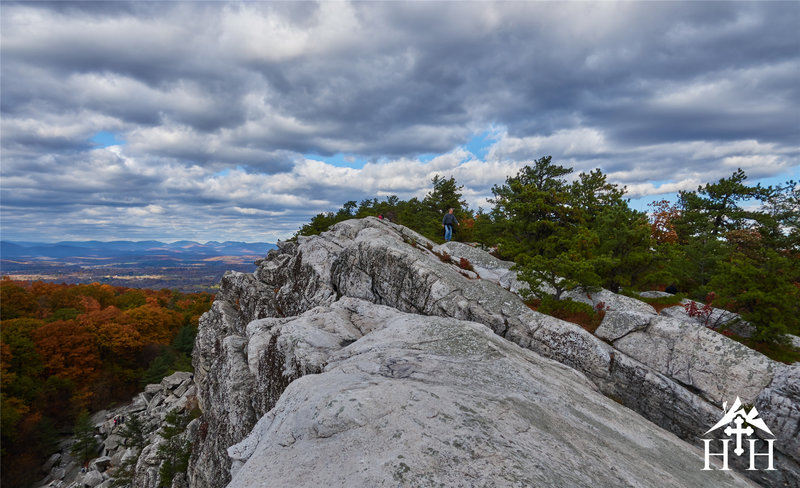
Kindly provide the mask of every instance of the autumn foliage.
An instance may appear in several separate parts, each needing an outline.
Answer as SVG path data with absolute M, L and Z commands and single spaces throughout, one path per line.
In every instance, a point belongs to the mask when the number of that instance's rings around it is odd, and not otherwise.
M 185 294 L 167 289 L 156 291 L 91 284 L 72 285 L 37 282 L 19 282 L 3 278 L 0 282 L 0 342 L 2 438 L 2 485 L 7 486 L 25 486 L 40 478 L 38 471 L 44 457 L 50 455 L 60 433 L 69 432 L 81 410 L 95 411 L 119 402 L 128 402 L 145 381 L 157 380 L 178 364 L 181 370 L 191 367 L 188 355 L 200 315 L 210 308 L 213 296 L 207 293 Z

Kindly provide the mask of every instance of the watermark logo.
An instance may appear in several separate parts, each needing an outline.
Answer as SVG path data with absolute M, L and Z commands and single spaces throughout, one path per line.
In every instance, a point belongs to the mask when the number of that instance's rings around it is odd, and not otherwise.
M 774 435 L 767 426 L 762 419 L 758 418 L 758 411 L 752 406 L 748 413 L 738 397 L 730 409 L 726 410 L 727 402 L 723 402 L 723 418 L 704 434 L 708 434 L 725 426 L 721 432 L 729 437 L 717 439 L 721 442 L 721 452 L 711 452 L 711 442 L 716 439 L 703 439 L 705 446 L 705 466 L 703 470 L 712 470 L 710 463 L 711 457 L 719 457 L 722 462 L 722 470 L 728 470 L 729 446 L 731 442 L 735 440 L 735 447 L 732 451 L 736 456 L 740 456 L 745 452 L 743 441 L 748 441 L 750 459 L 748 470 L 756 470 L 756 457 L 767 458 L 767 470 L 774 470 L 773 463 L 773 448 L 774 438 L 770 439 L 750 438 L 758 429 L 774 437 Z M 766 452 L 757 452 L 756 446 L 759 441 L 766 443 Z

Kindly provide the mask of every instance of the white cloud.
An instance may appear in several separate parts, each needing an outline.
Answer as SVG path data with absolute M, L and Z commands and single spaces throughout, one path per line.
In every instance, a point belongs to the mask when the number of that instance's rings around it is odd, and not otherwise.
M 544 136 L 514 137 L 504 134 L 491 148 L 488 154 L 488 159 L 501 161 L 510 160 L 525 160 L 538 159 L 541 155 L 558 154 L 568 157 L 577 156 L 591 156 L 609 152 L 610 148 L 606 141 L 605 135 L 598 128 L 578 127 L 577 128 L 561 129 L 552 134 Z
M 72 232 L 85 237 L 207 237 L 214 240 L 291 234 L 316 212 L 336 209 L 343 201 L 396 194 L 402 198 L 425 196 L 434 174 L 456 178 L 472 207 L 485 205 L 492 186 L 515 174 L 522 165 L 549 154 L 556 163 L 583 172 L 599 166 L 612 182 L 627 186 L 632 197 L 696 188 L 742 167 L 754 179 L 790 175 L 800 167 L 800 94 L 796 87 L 800 69 L 795 5 L 789 2 L 734 3 L 602 3 L 500 2 L 496 3 L 304 2 L 112 2 L 84 4 L 31 2 L 4 4 L 0 19 L 2 159 L 3 235 L 60 238 Z M 483 159 L 469 152 L 463 145 L 486 130 L 494 141 Z M 368 161 L 362 168 L 341 167 L 315 160 L 312 153 Z M 94 149 L 89 141 L 100 130 L 115 133 L 125 144 Z

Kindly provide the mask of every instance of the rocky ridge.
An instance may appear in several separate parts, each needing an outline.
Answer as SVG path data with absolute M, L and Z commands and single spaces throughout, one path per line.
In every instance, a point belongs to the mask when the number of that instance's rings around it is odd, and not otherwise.
M 159 470 L 164 458 L 158 452 L 158 448 L 164 441 L 159 433 L 170 411 L 190 411 L 197 406 L 196 389 L 193 382 L 193 373 L 177 372 L 165 378 L 158 384 L 147 385 L 144 391 L 135 396 L 130 403 L 111 410 L 105 410 L 95 413 L 91 419 L 96 431 L 97 457 L 89 461 L 85 467 L 69 453 L 74 440 L 63 443 L 61 451 L 54 454 L 42 468 L 47 475 L 37 486 L 57 488 L 109 488 L 121 477 L 120 467 L 130 462 L 132 482 L 129 486 L 160 486 Z M 124 435 L 125 427 L 138 422 L 141 429 L 142 447 L 131 445 L 130 439 Z M 185 476 L 177 476 L 173 487 L 186 486 Z
M 677 486 L 746 486 L 746 482 L 731 471 L 702 471 L 701 435 L 722 416 L 721 403 L 737 397 L 754 406 L 776 435 L 776 471 L 751 471 L 746 474 L 765 486 L 800 486 L 800 424 L 799 365 L 781 365 L 721 335 L 673 315 L 659 314 L 645 302 L 607 292 L 574 294 L 573 298 L 610 307 L 595 335 L 575 325 L 529 310 L 516 293 L 520 286 L 509 264 L 459 242 L 438 246 L 406 228 L 375 218 L 342 222 L 323 234 L 280 245 L 259 262 L 255 274 L 227 273 L 211 311 L 202 317 L 193 359 L 198 398 L 203 415 L 189 426 L 196 435 L 187 480 L 192 487 L 252 486 L 252 479 L 308 479 L 335 486 L 427 486 L 429 482 L 455 486 L 475 473 L 489 473 L 463 486 L 587 485 L 611 483 L 649 487 L 647 473 L 684 473 Z M 424 435 L 448 424 L 438 444 Z M 623 461 L 639 452 L 646 470 Z M 549 450 L 537 447 L 536 440 L 545 438 Z M 463 256 L 474 270 L 457 266 Z M 577 441 L 590 438 L 592 447 Z

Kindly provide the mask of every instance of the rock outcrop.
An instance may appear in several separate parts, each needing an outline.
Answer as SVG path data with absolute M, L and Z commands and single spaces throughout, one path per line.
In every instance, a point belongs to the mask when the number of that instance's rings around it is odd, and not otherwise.
M 625 408 L 602 396 L 587 379 L 569 368 L 505 341 L 478 323 L 387 311 L 385 317 L 355 343 L 331 353 L 326 340 L 317 342 L 328 362 L 322 373 L 302 377 L 289 385 L 273 409 L 260 420 L 249 436 L 228 450 L 234 461 L 231 488 L 250 488 L 266 481 L 276 486 L 319 486 L 643 486 L 751 486 L 745 480 L 728 472 L 679 469 L 675 466 L 703 465 L 702 453 Z M 308 337 L 310 321 L 342 323 L 342 309 L 336 303 L 332 308 L 315 309 L 285 326 L 306 329 L 298 336 Z M 297 352 L 300 357 L 311 357 L 306 344 Z
M 651 480 L 674 480 L 673 486 L 737 486 L 745 482 L 729 472 L 703 471 L 697 448 L 666 433 L 660 427 L 693 444 L 722 416 L 721 401 L 733 402 L 732 394 L 754 404 L 776 434 L 776 471 L 747 473 L 763 485 L 800 485 L 799 452 L 796 447 L 799 395 L 796 387 L 797 367 L 781 366 L 720 335 L 675 318 L 660 316 L 648 304 L 608 292 L 575 294 L 573 298 L 610 307 L 597 334 L 529 309 L 515 292 L 521 287 L 508 263 L 457 242 L 440 247 L 404 227 L 370 218 L 339 223 L 325 234 L 282 244 L 259 263 L 255 274 L 227 273 L 211 311 L 202 317 L 193 359 L 198 398 L 203 415 L 189 426 L 196 436 L 187 482 L 194 487 L 249 486 L 250 479 L 289 480 L 298 474 L 331 486 L 381 486 L 375 480 L 397 485 L 491 486 L 492 479 L 469 481 L 471 474 L 487 472 L 507 486 L 544 485 L 580 486 L 611 484 L 638 486 L 665 485 Z M 435 440 L 427 437 L 449 421 L 451 434 Z M 625 456 L 642 456 L 638 461 L 623 462 Z M 449 341 L 460 334 L 471 339 Z M 533 439 L 546 438 L 541 447 Z
M 85 468 L 69 454 L 73 442 L 66 442 L 61 452 L 54 454 L 43 467 L 49 475 L 40 482 L 39 486 L 81 488 L 86 486 L 108 488 L 124 474 L 129 486 L 143 487 L 148 486 L 157 487 L 160 483 L 159 469 L 164 459 L 158 452 L 158 446 L 164 441 L 159 432 L 169 411 L 188 412 L 197 406 L 196 391 L 193 381 L 193 373 L 177 372 L 165 378 L 158 384 L 147 385 L 145 391 L 134 397 L 130 403 L 114 409 L 97 412 L 92 418 L 97 433 L 98 457 L 89 461 Z M 131 436 L 125 436 L 130 425 L 136 425 L 136 435 L 141 437 L 141 447 L 131 444 Z

